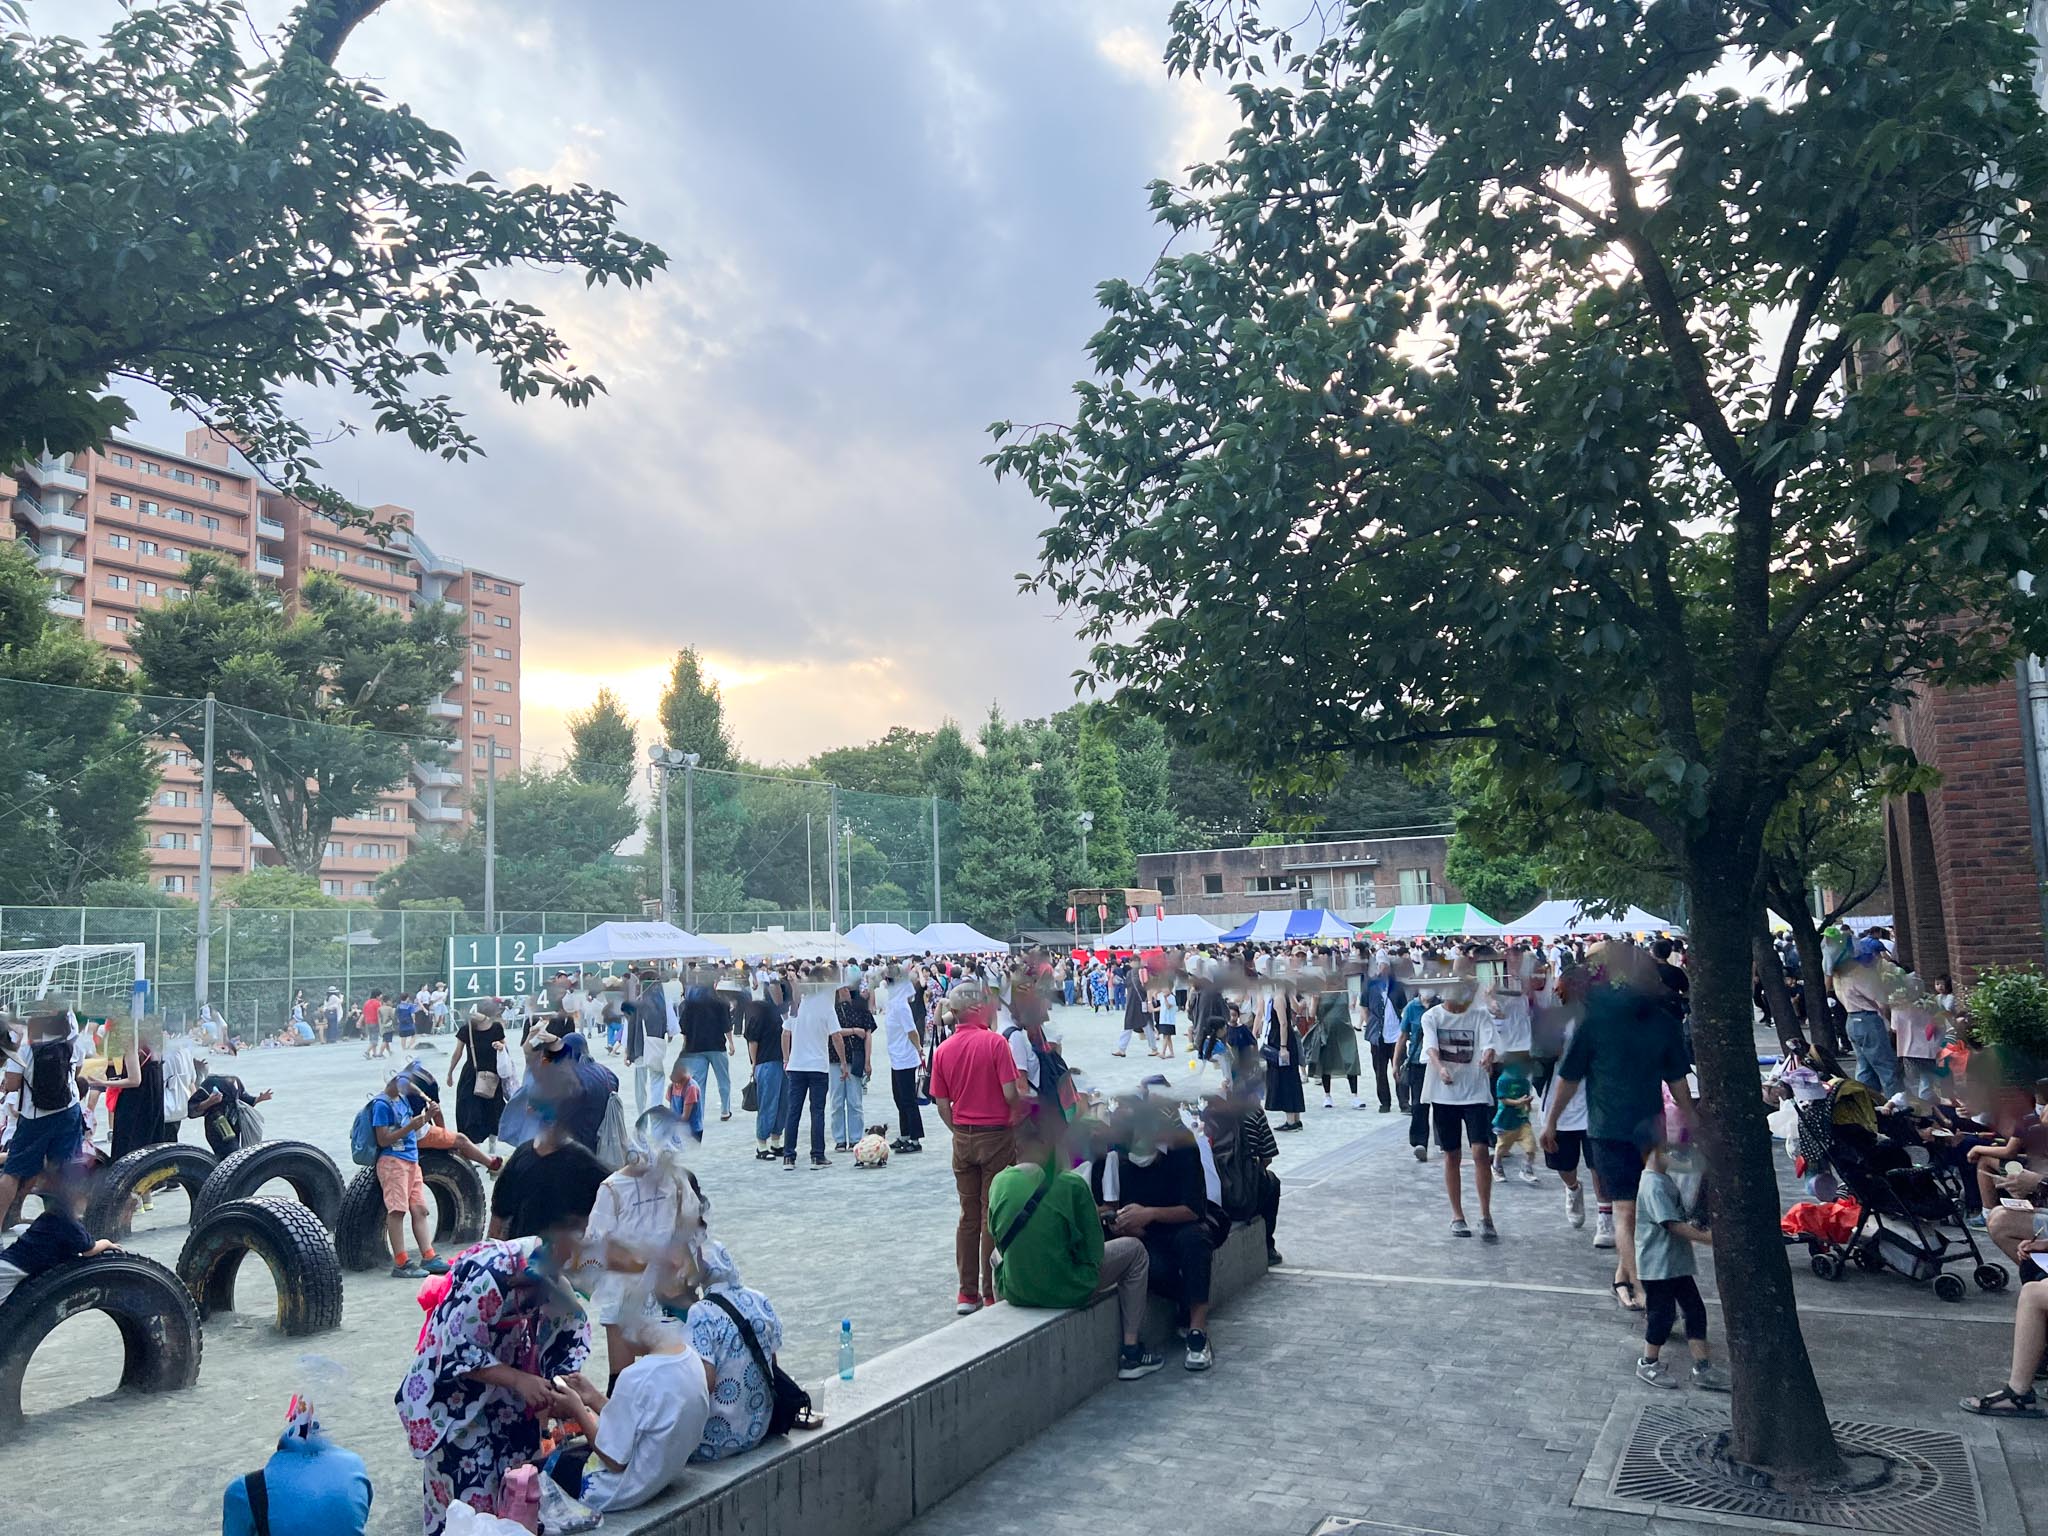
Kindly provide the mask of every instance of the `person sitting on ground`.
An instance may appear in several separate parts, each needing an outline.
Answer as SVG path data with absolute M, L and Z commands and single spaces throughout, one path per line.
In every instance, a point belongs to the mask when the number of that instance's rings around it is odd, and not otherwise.
M 1151 1264 L 1144 1243 L 1134 1235 L 1106 1240 L 1088 1183 L 1068 1168 L 1063 1133 L 1067 1124 L 1056 1108 L 1036 1102 L 1027 1108 L 1016 1130 L 1018 1162 L 996 1174 L 990 1193 L 989 1218 L 996 1249 L 995 1281 L 1000 1298 L 1016 1306 L 1056 1309 L 1078 1308 L 1106 1291 L 1116 1291 L 1121 1333 L 1117 1378 L 1133 1381 L 1162 1368 L 1163 1358 L 1144 1349 L 1140 1341 Z
M 577 1414 L 582 1404 L 552 1382 L 581 1368 L 590 1353 L 591 1333 L 581 1305 L 565 1277 L 578 1262 L 590 1201 L 580 1209 L 564 1209 L 544 1234 L 507 1241 L 487 1239 L 458 1255 L 446 1293 L 427 1320 L 413 1361 L 394 1398 L 412 1455 L 422 1463 L 423 1536 L 440 1536 L 451 1505 L 459 1499 L 481 1513 L 498 1514 L 505 1473 L 537 1458 L 545 1416 Z
M 55 1184 L 44 1186 L 44 1208 L 10 1245 L 0 1249 L 0 1304 L 23 1282 L 66 1263 L 115 1251 L 117 1245 L 106 1239 L 94 1240 L 80 1219 L 87 1197 L 87 1184 L 74 1165 L 67 1165 Z
M 260 1132 L 260 1119 L 250 1114 L 257 1106 L 272 1100 L 273 1090 L 251 1095 L 239 1077 L 209 1073 L 210 1047 L 196 1040 L 192 1051 L 197 1084 L 189 1100 L 187 1118 L 199 1122 L 211 1150 L 220 1158 L 241 1147 L 261 1140 L 260 1134 L 245 1136 L 245 1131 Z
M 710 1414 L 715 1371 L 693 1347 L 688 1322 L 657 1308 L 636 1306 L 627 1328 L 634 1352 L 632 1362 L 616 1378 L 608 1395 L 577 1371 L 563 1379 L 575 1407 L 567 1417 L 589 1437 L 587 1446 L 566 1450 L 549 1465 L 549 1473 L 567 1491 L 598 1512 L 637 1509 L 680 1481 L 702 1440 Z
M 1963 1410 L 1984 1416 L 2039 1418 L 2044 1414 L 2033 1385 L 2048 1369 L 2048 1283 L 2039 1282 L 2022 1284 L 2017 1293 L 2009 1374 L 2005 1383 L 1994 1391 L 1960 1400 Z M 2031 1256 L 2048 1253 L 2048 1239 L 2029 1238 L 2020 1240 L 2014 1247 L 2023 1273 L 2040 1273 Z
M 1166 1101 L 1145 1095 L 1124 1110 L 1111 1130 L 1108 1147 L 1092 1164 L 1091 1185 L 1107 1235 L 1138 1237 L 1148 1252 L 1150 1289 L 1173 1300 L 1187 1327 L 1185 1368 L 1205 1372 L 1214 1359 L 1207 1333 L 1213 1251 L 1201 1216 L 1206 1204 L 1206 1182 L 1195 1141 Z
M 224 1491 L 221 1536 L 364 1536 L 374 1498 L 371 1482 L 360 1455 L 329 1442 L 322 1430 L 309 1397 L 295 1394 L 288 1405 L 286 1425 L 275 1451 L 260 1470 L 231 1480 Z
M 712 1371 L 711 1404 L 702 1439 L 691 1459 L 706 1462 L 730 1458 L 761 1444 L 768 1435 L 774 1403 L 772 1369 L 783 1340 L 783 1328 L 768 1297 L 742 1283 L 737 1267 L 724 1244 L 707 1238 L 698 1250 L 703 1292 L 686 1313 L 693 1346 Z
M 390 1075 L 380 1096 L 373 1101 L 371 1125 L 377 1148 L 375 1167 L 386 1213 L 386 1231 L 392 1258 L 391 1275 L 396 1278 L 416 1278 L 448 1272 L 449 1264 L 434 1253 L 431 1237 L 433 1222 L 418 1158 L 419 1133 L 428 1123 L 427 1111 L 409 1102 L 407 1076 L 402 1068 Z M 409 1217 L 420 1255 L 416 1262 L 405 1247 L 405 1227 Z

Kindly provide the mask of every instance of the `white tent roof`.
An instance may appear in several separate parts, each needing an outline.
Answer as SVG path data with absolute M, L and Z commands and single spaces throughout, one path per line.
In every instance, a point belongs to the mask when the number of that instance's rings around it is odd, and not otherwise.
M 730 957 L 730 950 L 664 922 L 612 922 L 601 923 L 581 936 L 539 951 L 534 958 L 536 965 L 583 965 L 650 960 Z
M 1557 899 L 1543 902 L 1521 917 L 1502 926 L 1510 934 L 1532 934 L 1544 937 L 1557 937 L 1582 933 L 1624 933 L 1675 931 L 1676 927 L 1670 920 L 1631 905 L 1615 916 L 1604 915 L 1584 901 Z
M 1162 919 L 1146 916 L 1127 923 L 1112 932 L 1098 936 L 1082 935 L 1080 941 L 1083 946 L 1099 948 L 1135 947 L 1141 945 L 1184 945 L 1210 943 L 1217 939 L 1222 930 L 1197 914 L 1175 914 Z
M 919 952 L 930 954 L 992 953 L 1009 953 L 1010 947 L 1007 943 L 987 937 L 967 924 L 935 922 L 927 925 L 914 936 Z
M 845 934 L 846 944 L 865 954 L 889 957 L 909 956 L 923 953 L 923 948 L 918 937 L 902 925 L 890 922 L 860 923 Z
M 753 931 L 707 934 L 702 936 L 705 942 L 721 945 L 735 957 L 749 961 L 820 958 L 842 960 L 864 956 L 869 952 L 853 944 L 834 930 L 797 930 L 780 927 L 770 927 Z

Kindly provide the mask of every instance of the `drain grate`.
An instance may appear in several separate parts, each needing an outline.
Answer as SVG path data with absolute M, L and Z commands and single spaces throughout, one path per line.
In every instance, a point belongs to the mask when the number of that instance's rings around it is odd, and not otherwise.
M 1990 1536 L 1969 1445 L 1953 1433 L 1842 1421 L 1832 1425 L 1850 1471 L 1840 1485 L 1816 1490 L 1784 1491 L 1722 1457 L 1728 1422 L 1725 1413 L 1679 1404 L 1643 1407 L 1623 1448 L 1608 1490 L 1614 1507 L 1738 1524 L 1868 1532 L 1876 1536 Z

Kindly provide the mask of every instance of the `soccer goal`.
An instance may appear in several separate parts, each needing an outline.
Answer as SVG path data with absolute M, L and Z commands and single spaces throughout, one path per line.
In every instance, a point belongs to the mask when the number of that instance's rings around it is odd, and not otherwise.
M 80 944 L 30 949 L 0 950 L 0 1012 L 23 1018 L 44 995 L 59 995 L 81 1015 L 127 1017 L 134 1012 L 147 987 L 147 945 L 138 943 Z

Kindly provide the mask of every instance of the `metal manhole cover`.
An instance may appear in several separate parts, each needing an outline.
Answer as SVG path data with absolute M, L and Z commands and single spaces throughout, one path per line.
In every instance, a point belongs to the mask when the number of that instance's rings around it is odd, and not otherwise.
M 1952 1432 L 1837 1421 L 1832 1425 L 1850 1472 L 1836 1488 L 1784 1492 L 1719 1455 L 1729 1424 L 1725 1413 L 1680 1404 L 1643 1407 L 1616 1463 L 1608 1490 L 1608 1506 L 1734 1524 L 1869 1532 L 1877 1536 L 1990 1536 L 1970 1446 Z

